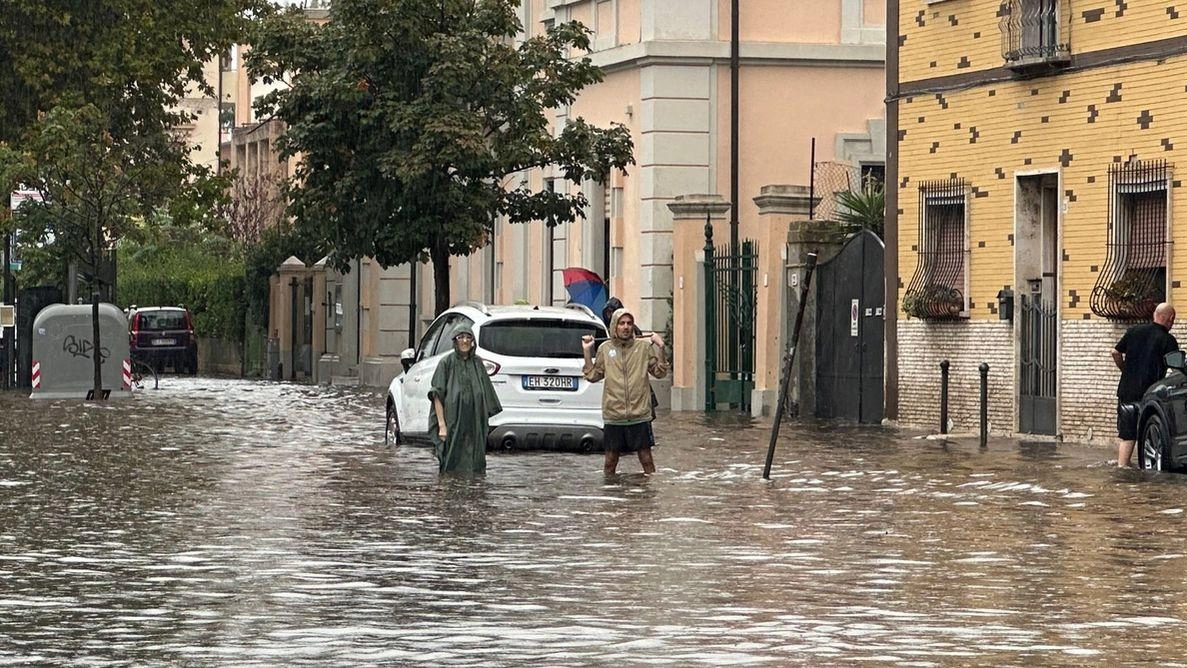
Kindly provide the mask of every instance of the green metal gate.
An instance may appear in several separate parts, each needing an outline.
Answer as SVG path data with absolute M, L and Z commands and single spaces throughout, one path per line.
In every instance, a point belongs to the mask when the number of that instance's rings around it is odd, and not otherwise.
M 707 381 L 705 411 L 714 411 L 720 403 L 749 412 L 754 381 L 756 286 L 758 251 L 756 241 L 743 240 L 740 248 L 729 244 L 716 248 L 712 244 L 711 229 L 707 229 L 705 253 L 706 299 L 706 371 Z

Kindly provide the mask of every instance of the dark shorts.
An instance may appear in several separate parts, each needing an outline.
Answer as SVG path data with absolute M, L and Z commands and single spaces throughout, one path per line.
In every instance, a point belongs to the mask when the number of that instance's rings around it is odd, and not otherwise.
M 1118 439 L 1127 441 L 1136 440 L 1137 435 L 1138 417 L 1138 402 L 1125 402 L 1119 401 L 1117 409 L 1117 423 Z
M 651 437 L 650 422 L 643 422 L 630 425 L 621 425 L 605 424 L 603 432 L 604 450 L 612 452 L 634 452 L 651 447 Z

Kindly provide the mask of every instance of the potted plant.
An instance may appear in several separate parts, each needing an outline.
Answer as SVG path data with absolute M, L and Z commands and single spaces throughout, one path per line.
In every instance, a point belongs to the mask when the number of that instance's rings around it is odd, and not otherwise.
M 917 289 L 907 291 L 903 298 L 902 304 L 904 312 L 911 316 L 921 318 L 949 318 L 958 316 L 963 308 L 963 302 L 959 291 L 947 285 L 931 283 Z

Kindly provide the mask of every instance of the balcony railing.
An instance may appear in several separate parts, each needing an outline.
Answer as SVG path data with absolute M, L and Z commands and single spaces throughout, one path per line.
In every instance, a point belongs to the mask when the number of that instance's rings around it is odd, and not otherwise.
M 1070 0 L 1006 0 L 1000 24 L 1002 36 L 1002 51 L 1007 67 L 1017 70 L 1058 67 L 1070 62 Z

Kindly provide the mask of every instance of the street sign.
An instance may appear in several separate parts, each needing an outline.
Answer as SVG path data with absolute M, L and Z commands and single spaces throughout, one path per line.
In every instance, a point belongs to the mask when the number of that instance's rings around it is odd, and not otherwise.
M 850 333 L 851 337 L 855 337 L 859 336 L 859 299 L 852 299 L 850 313 Z
M 0 304 L 0 328 L 6 328 L 15 327 L 15 309 L 14 305 L 4 304 Z

